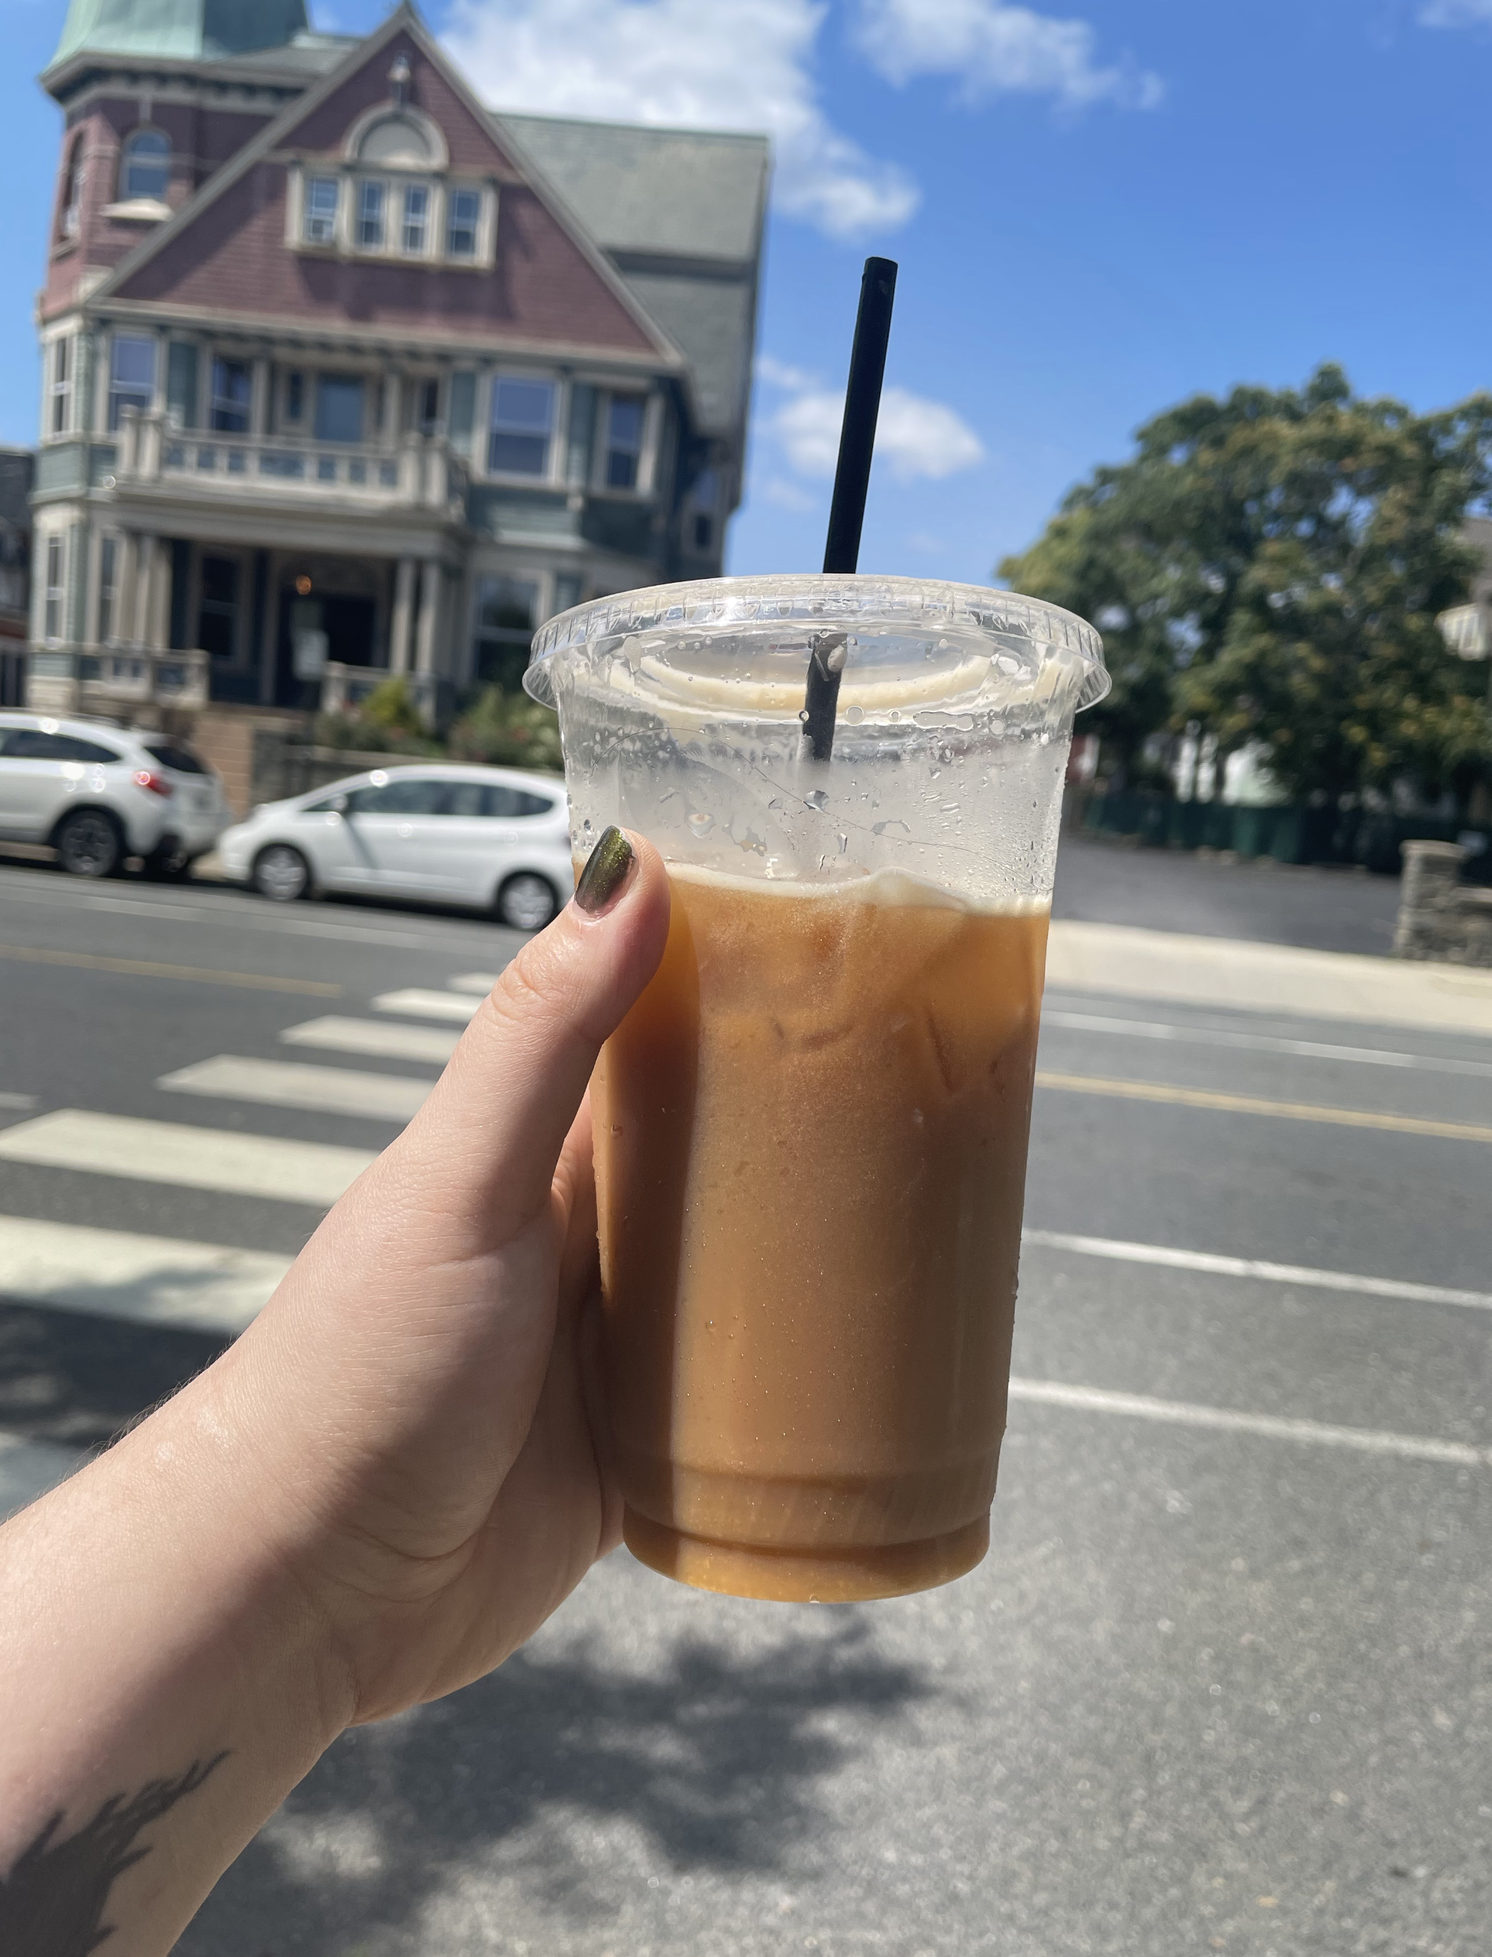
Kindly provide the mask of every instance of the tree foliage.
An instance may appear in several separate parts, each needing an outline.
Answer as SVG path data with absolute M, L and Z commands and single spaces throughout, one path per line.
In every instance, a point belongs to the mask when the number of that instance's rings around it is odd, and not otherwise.
M 1484 669 L 1449 654 L 1435 625 L 1436 614 L 1463 601 L 1478 558 L 1461 533 L 1464 519 L 1492 487 L 1492 395 L 1480 394 L 1447 411 L 1420 417 L 1395 400 L 1355 397 L 1340 367 L 1325 364 L 1300 391 L 1239 387 L 1222 400 L 1202 395 L 1158 415 L 1139 431 L 1133 459 L 1100 469 L 1071 492 L 1037 544 L 998 566 L 1011 586 L 1092 618 L 1103 633 L 1115 687 L 1093 724 L 1126 759 L 1150 732 L 1198 722 L 1227 753 L 1254 739 L 1266 744 L 1271 770 L 1290 793 L 1342 795 L 1412 777 L 1432 788 L 1462 779 L 1492 758 Z

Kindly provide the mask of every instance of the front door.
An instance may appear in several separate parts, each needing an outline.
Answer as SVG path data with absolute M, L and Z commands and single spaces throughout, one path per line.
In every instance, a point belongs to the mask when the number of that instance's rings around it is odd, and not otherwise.
M 288 591 L 282 593 L 275 693 L 275 704 L 315 711 L 320 702 L 320 682 L 298 679 L 295 670 L 295 641 L 297 630 L 318 629 L 324 636 L 326 661 L 365 668 L 376 664 L 377 603 L 371 596 L 333 593 L 307 596 Z

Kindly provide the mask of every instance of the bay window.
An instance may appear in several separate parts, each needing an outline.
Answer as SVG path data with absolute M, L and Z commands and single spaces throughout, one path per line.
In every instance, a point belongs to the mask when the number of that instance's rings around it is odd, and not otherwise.
M 605 479 L 607 488 L 634 490 L 638 486 L 643 444 L 645 401 L 638 397 L 612 396 L 608 410 Z
M 112 341 L 111 358 L 108 425 L 111 432 L 119 431 L 123 410 L 132 407 L 145 414 L 153 407 L 155 390 L 156 344 L 155 339 L 116 334 Z
M 73 341 L 69 335 L 53 341 L 51 348 L 51 362 L 49 432 L 54 436 L 68 432 L 72 389 Z
M 555 415 L 557 389 L 553 382 L 499 377 L 493 380 L 488 463 L 489 471 L 543 478 L 549 474 L 549 462 Z

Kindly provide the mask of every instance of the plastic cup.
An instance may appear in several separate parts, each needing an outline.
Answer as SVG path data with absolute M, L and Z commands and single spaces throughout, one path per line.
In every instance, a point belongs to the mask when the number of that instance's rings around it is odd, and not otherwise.
M 526 686 L 559 712 L 577 866 L 608 823 L 642 832 L 670 869 L 674 914 L 662 967 L 603 1053 L 593 1085 L 609 1434 L 631 1551 L 655 1569 L 702 1588 L 755 1597 L 833 1601 L 908 1593 L 958 1577 L 984 1556 L 1005 1414 L 1034 1062 L 1063 777 L 1075 711 L 1108 690 L 1099 636 L 1073 615 L 1003 591 L 890 578 L 803 576 L 710 581 L 621 594 L 559 615 L 539 631 Z M 844 634 L 845 659 L 831 760 L 804 759 L 800 717 L 809 652 L 824 633 Z

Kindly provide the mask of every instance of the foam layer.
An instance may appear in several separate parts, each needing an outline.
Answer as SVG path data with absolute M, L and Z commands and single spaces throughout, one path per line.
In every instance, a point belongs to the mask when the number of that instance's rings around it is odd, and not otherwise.
M 835 882 L 808 882 L 794 879 L 752 878 L 665 859 L 669 877 L 752 894 L 807 900 L 915 908 L 945 908 L 988 915 L 1033 916 L 1049 913 L 1051 899 L 1015 898 L 1001 902 L 980 901 L 901 870 L 885 869 Z

